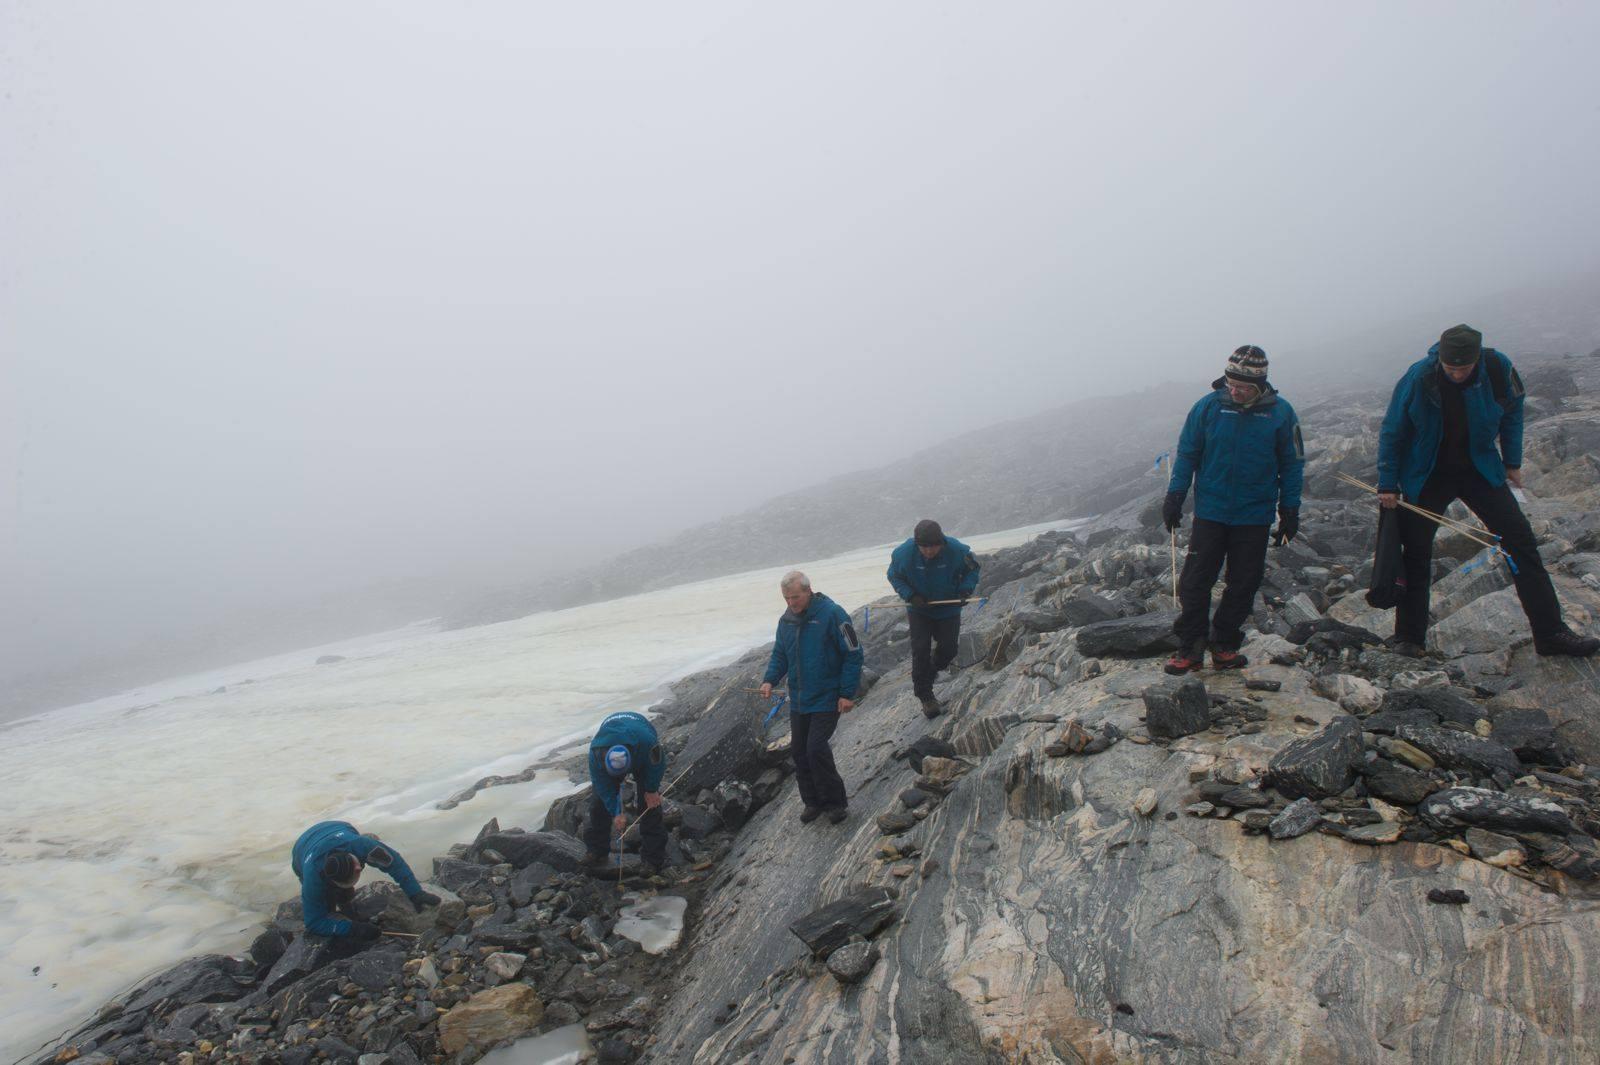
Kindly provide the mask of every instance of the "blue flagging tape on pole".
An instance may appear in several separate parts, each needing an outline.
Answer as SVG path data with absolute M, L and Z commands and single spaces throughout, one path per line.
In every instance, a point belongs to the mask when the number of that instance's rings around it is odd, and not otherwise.
M 863 635 L 870 634 L 870 606 L 863 606 Z
M 776 699 L 763 722 L 763 730 L 772 719 L 787 700 L 787 695 L 781 695 Z
M 1518 575 L 1518 569 L 1513 559 L 1504 549 L 1497 546 L 1495 550 L 1500 556 L 1504 558 L 1511 571 L 1513 576 Z
M 1163 463 L 1169 459 L 1171 451 L 1164 451 L 1157 456 L 1151 469 L 1147 472 L 1154 473 L 1159 471 Z

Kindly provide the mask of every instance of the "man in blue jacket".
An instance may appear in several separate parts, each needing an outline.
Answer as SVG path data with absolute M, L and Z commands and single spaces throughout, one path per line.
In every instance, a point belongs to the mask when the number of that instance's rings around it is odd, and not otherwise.
M 1263 578 L 1269 533 L 1275 509 L 1280 523 L 1274 537 L 1279 545 L 1297 536 L 1304 460 L 1302 433 L 1293 408 L 1268 384 L 1266 352 L 1254 345 L 1244 345 L 1230 356 L 1224 376 L 1213 383 L 1212 392 L 1192 407 L 1179 437 L 1162 516 L 1169 531 L 1179 527 L 1185 497 L 1192 481 L 1195 488 L 1194 523 L 1180 581 L 1180 615 L 1174 626 L 1181 648 L 1164 666 L 1168 674 L 1180 675 L 1202 669 L 1208 627 L 1213 669 L 1241 669 L 1248 661 L 1239 651 L 1243 638 L 1242 628 Z M 1210 617 L 1211 592 L 1226 562 L 1226 587 L 1214 617 Z
M 369 864 L 391 876 L 418 910 L 439 905 L 441 898 L 423 889 L 402 857 L 374 836 L 361 834 L 355 827 L 343 821 L 325 821 L 312 826 L 297 839 L 292 851 L 291 868 L 301 883 L 303 922 L 309 933 L 368 941 L 382 934 L 376 925 L 348 916 L 362 868 Z
M 943 711 L 931 688 L 935 675 L 955 660 L 959 642 L 962 604 L 928 605 L 932 602 L 968 599 L 976 590 L 980 578 L 979 565 L 970 548 L 958 540 L 945 536 L 938 522 L 926 518 L 915 525 L 913 535 L 892 552 L 887 578 L 899 596 L 908 603 L 913 687 L 925 715 L 932 719 Z
M 625 710 L 605 717 L 591 742 L 588 762 L 591 785 L 591 801 L 585 841 L 591 866 L 607 863 L 612 832 L 620 836 L 629 826 L 622 799 L 623 779 L 633 776 L 641 842 L 641 858 L 651 873 L 658 873 L 666 862 L 667 833 L 661 808 L 661 785 L 667 762 L 656 729 L 642 714 Z
M 804 806 L 800 820 L 809 823 L 825 812 L 835 825 L 846 819 L 848 802 L 844 783 L 836 767 L 829 742 L 841 715 L 852 710 L 862 671 L 863 653 L 849 615 L 826 595 L 813 592 L 806 574 L 793 570 L 781 579 L 780 588 L 788 608 L 778 621 L 774 646 L 761 688 L 763 697 L 770 697 L 773 686 L 787 677 L 790 709 L 791 749 L 797 784 Z
M 1521 487 L 1524 389 L 1509 357 L 1483 345 L 1480 332 L 1465 324 L 1447 328 L 1425 358 L 1411 365 L 1395 388 L 1380 432 L 1378 470 L 1379 505 L 1396 509 L 1401 498 L 1440 514 L 1458 497 L 1496 534 L 1515 567 L 1513 581 L 1533 634 L 1536 651 L 1542 655 L 1589 656 L 1600 648 L 1600 640 L 1576 635 L 1565 624 L 1553 584 L 1538 553 L 1535 537 L 1511 490 Z M 1400 510 L 1400 526 L 1406 589 L 1396 609 L 1394 649 L 1415 656 L 1423 652 L 1429 619 L 1431 555 L 1437 524 L 1408 510 Z

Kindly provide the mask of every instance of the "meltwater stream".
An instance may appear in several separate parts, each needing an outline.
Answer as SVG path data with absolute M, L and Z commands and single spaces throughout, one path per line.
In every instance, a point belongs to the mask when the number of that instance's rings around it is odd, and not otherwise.
M 436 802 L 485 775 L 517 771 L 547 752 L 580 739 L 613 708 L 647 706 L 677 676 L 726 661 L 769 637 L 783 605 L 777 589 L 780 566 L 488 626 L 445 632 L 426 624 L 181 678 L 0 726 L 0 1063 L 25 1055 L 143 976 L 193 953 L 242 951 L 260 921 L 297 888 L 288 866 L 289 848 L 302 828 L 325 818 L 343 818 L 392 842 L 425 879 L 433 858 L 495 815 L 505 824 L 536 827 L 550 802 L 572 788 L 560 773 L 542 773 L 529 783 L 489 789 L 449 812 Z M 816 586 L 850 609 L 887 593 L 888 544 L 802 565 Z M 1043 525 L 969 538 L 974 547 L 992 551 L 1061 525 Z M 316 666 L 316 658 L 332 653 L 345 660 Z

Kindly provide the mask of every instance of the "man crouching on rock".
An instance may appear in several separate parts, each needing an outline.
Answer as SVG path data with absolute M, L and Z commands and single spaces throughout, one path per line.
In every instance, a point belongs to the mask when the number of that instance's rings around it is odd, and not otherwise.
M 1243 668 L 1248 660 L 1238 651 L 1243 641 L 1242 628 L 1263 578 L 1269 533 L 1275 505 L 1280 522 L 1275 538 L 1280 545 L 1297 535 L 1304 461 L 1303 439 L 1295 411 L 1267 382 L 1268 357 L 1260 347 L 1245 344 L 1230 356 L 1224 376 L 1213 382 L 1211 393 L 1193 405 L 1180 435 L 1163 510 L 1163 522 L 1170 532 L 1180 525 L 1184 499 L 1192 480 L 1196 492 L 1193 528 L 1180 579 L 1180 615 L 1174 626 L 1181 648 L 1165 665 L 1166 673 L 1180 675 L 1202 669 L 1213 588 L 1226 561 L 1226 587 L 1214 617 L 1209 618 L 1212 666 L 1219 670 Z
M 1509 358 L 1492 348 L 1483 348 L 1481 333 L 1464 323 L 1446 330 L 1424 358 L 1412 364 L 1395 388 L 1379 435 L 1378 498 L 1382 508 L 1396 509 L 1401 499 L 1439 515 L 1459 497 L 1498 538 L 1513 562 L 1515 589 L 1529 622 L 1538 655 L 1592 656 L 1600 647 L 1600 640 L 1578 635 L 1565 624 L 1556 591 L 1539 554 L 1536 538 L 1511 489 L 1521 485 L 1524 388 Z M 1423 653 L 1428 625 L 1432 548 L 1438 524 L 1407 509 L 1398 515 L 1407 589 L 1396 610 L 1394 650 L 1413 656 Z
M 641 714 L 627 710 L 606 716 L 592 740 L 588 762 L 591 785 L 590 811 L 585 837 L 590 866 L 607 864 L 611 833 L 621 836 L 629 825 L 623 809 L 622 781 L 631 774 L 635 783 L 641 846 L 641 858 L 651 875 L 659 874 L 666 861 L 667 834 L 661 808 L 661 785 L 667 762 L 655 727 Z
M 962 605 L 976 590 L 980 576 L 979 564 L 968 546 L 945 535 L 937 522 L 926 518 L 915 525 L 913 535 L 893 551 L 887 574 L 889 582 L 908 605 L 913 689 L 927 718 L 937 717 L 943 710 L 933 692 L 933 678 L 956 658 L 959 643 Z
M 841 715 L 852 710 L 865 657 L 848 614 L 826 595 L 813 592 L 806 574 L 794 570 L 783 577 L 779 586 L 788 608 L 778 621 L 774 647 L 760 692 L 769 698 L 774 685 L 788 677 L 792 754 L 798 788 L 804 805 L 800 820 L 809 823 L 825 812 L 834 824 L 847 819 L 847 794 L 832 754 L 830 741 Z
M 369 864 L 388 874 L 398 884 L 416 909 L 439 906 L 441 898 L 423 889 L 402 857 L 375 837 L 361 834 L 355 827 L 343 821 L 325 821 L 308 828 L 293 845 L 291 867 L 301 883 L 303 922 L 308 933 L 373 941 L 382 933 L 376 925 L 351 917 L 351 908 L 362 869 Z

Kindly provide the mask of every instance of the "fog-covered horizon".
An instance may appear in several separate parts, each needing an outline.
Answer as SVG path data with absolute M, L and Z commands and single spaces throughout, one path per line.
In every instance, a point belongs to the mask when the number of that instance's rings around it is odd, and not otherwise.
M 1594 7 L 1363 6 L 1313 11 L 1244 5 L 1093 10 L 1039 4 L 953 12 L 903 4 L 752 11 L 732 4 L 614 8 L 275 5 L 272 9 L 13 2 L 0 16 L 0 340 L 8 497 L 0 527 L 7 590 L 0 678 L 143 653 L 247 617 L 304 612 L 308 643 L 387 609 L 565 572 L 833 476 L 872 467 L 981 426 L 1158 381 L 1203 379 L 1238 342 L 1261 343 L 1278 366 L 1384 323 L 1437 311 L 1443 327 L 1499 293 L 1590 276 L 1600 262 L 1598 74 L 1587 52 L 1600 23 Z

